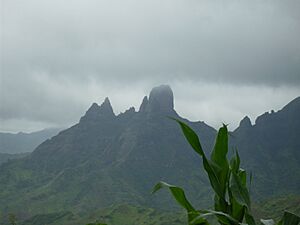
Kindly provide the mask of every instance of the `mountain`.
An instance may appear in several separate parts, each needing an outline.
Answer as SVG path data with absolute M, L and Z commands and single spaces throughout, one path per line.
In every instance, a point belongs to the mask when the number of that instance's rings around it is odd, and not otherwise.
M 29 156 L 22 159 L 13 160 L 0 166 L 0 211 L 4 215 L 10 212 L 14 212 L 25 219 L 37 214 L 54 213 L 61 211 L 69 211 L 81 214 L 90 212 L 96 209 L 124 203 L 159 208 L 169 208 L 176 207 L 170 195 L 163 192 L 153 195 L 149 194 L 155 183 L 162 180 L 184 187 L 188 196 L 196 206 L 208 205 L 212 200 L 209 183 L 201 165 L 201 161 L 186 142 L 178 126 L 169 116 L 182 120 L 190 125 L 198 134 L 206 152 L 211 149 L 217 131 L 203 122 L 191 122 L 179 116 L 174 109 L 173 92 L 169 86 L 163 85 L 153 88 L 149 96 L 145 96 L 138 111 L 132 108 L 118 115 L 115 114 L 108 98 L 100 105 L 93 103 L 78 123 L 39 145 Z M 297 99 L 278 112 L 259 117 L 253 126 L 247 117 L 242 121 L 240 126 L 230 135 L 232 147 L 238 146 L 242 159 L 242 165 L 254 171 L 255 185 L 259 188 L 255 195 L 259 197 L 281 193 L 298 192 L 299 182 L 299 140 L 295 137 L 299 136 L 299 101 Z M 294 169 L 286 171 L 284 175 L 295 180 L 284 179 L 285 183 L 272 186 L 274 180 L 279 180 L 283 176 L 277 171 L 290 167 Z M 290 160 L 291 164 L 283 161 L 277 162 L 283 158 Z M 265 169 L 266 165 L 271 165 L 270 171 Z M 270 135 L 279 133 L 279 137 Z M 265 159 L 270 160 L 266 164 Z
M 26 133 L 20 132 L 16 134 L 10 133 L 4 133 L 0 132 L 0 153 L 6 153 L 13 154 L 18 153 L 31 152 L 40 144 L 49 138 L 57 134 L 62 129 L 54 128 L 48 128 L 50 129 L 45 129 L 43 130 L 30 133 Z
M 100 105 L 94 103 L 76 125 L 47 140 L 36 148 L 30 156 L 4 164 L 0 168 L 0 209 L 5 213 L 13 211 L 25 217 L 35 213 L 55 212 L 59 209 L 81 211 L 88 211 L 116 204 L 128 203 L 169 208 L 169 203 L 173 202 L 171 197 L 163 193 L 151 196 L 150 192 L 154 184 L 160 180 L 165 180 L 186 187 L 190 193 L 203 201 L 198 204 L 205 204 L 212 199 L 209 194 L 208 180 L 200 168 L 201 161 L 189 147 L 176 123 L 166 116 L 171 116 L 183 120 L 191 125 L 199 134 L 204 143 L 206 150 L 211 148 L 216 131 L 203 122 L 190 122 L 180 117 L 174 109 L 173 93 L 169 86 L 161 86 L 153 89 L 148 97 L 144 97 L 138 112 L 133 107 L 118 115 L 114 114 L 111 104 L 108 98 Z M 26 209 L 22 206 L 26 204 Z
M 279 194 L 299 192 L 300 188 L 300 107 L 300 97 L 298 97 L 277 112 L 267 112 L 257 118 L 253 126 L 250 120 L 247 116 L 241 121 L 240 125 L 232 134 L 232 144 L 237 147 L 243 161 L 244 167 L 253 172 L 254 181 L 253 194 L 259 198 Z

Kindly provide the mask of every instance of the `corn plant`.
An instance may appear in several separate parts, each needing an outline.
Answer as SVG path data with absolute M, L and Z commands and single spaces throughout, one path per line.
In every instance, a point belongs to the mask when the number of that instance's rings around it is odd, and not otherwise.
M 190 225 L 209 225 L 207 217 L 212 215 L 217 217 L 218 222 L 222 225 L 239 225 L 241 224 L 256 225 L 256 222 L 251 212 L 251 202 L 247 185 L 247 176 L 246 171 L 240 168 L 240 158 L 237 151 L 229 162 L 227 158 L 228 148 L 228 133 L 227 126 L 223 125 L 219 130 L 216 138 L 214 147 L 209 158 L 208 159 L 203 150 L 199 139 L 196 133 L 186 124 L 179 120 L 173 119 L 179 124 L 186 139 L 193 149 L 202 159 L 204 168 L 208 176 L 212 188 L 214 192 L 214 210 L 196 210 L 188 200 L 186 197 L 183 189 L 179 187 L 161 181 L 154 186 L 153 193 L 154 193 L 162 188 L 166 188 L 170 190 L 171 193 L 179 205 L 180 205 L 187 211 L 188 223 Z M 297 216 L 289 212 L 285 212 L 282 218 L 276 225 L 297 225 L 300 221 L 300 217 Z M 275 225 L 275 221 L 271 219 L 259 221 L 264 225 Z
M 11 213 L 9 214 L 8 215 L 9 224 L 11 225 L 17 225 L 17 219 L 15 215 Z

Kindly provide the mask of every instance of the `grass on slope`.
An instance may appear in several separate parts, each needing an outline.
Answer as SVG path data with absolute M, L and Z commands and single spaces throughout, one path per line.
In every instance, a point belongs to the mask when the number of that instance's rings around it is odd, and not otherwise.
M 70 212 L 61 212 L 36 215 L 22 222 L 16 223 L 19 225 L 39 225 L 43 224 L 52 225 L 84 225 L 90 222 L 94 222 L 96 221 L 106 223 L 110 225 L 182 225 L 186 224 L 186 217 L 184 212 L 176 212 L 160 211 L 150 208 L 128 205 L 127 203 L 122 205 L 118 205 L 96 211 L 88 215 L 76 215 Z M 291 195 L 272 199 L 263 202 L 257 203 L 253 205 L 253 212 L 256 218 L 273 218 L 277 220 L 282 216 L 284 210 L 287 210 L 300 216 L 300 196 Z
M 75 214 L 71 212 L 61 212 L 45 214 L 39 214 L 32 217 L 23 221 L 18 221 L 17 217 L 17 225 L 84 225 L 91 222 L 98 222 L 105 223 L 109 225 L 182 225 L 186 221 L 186 217 L 183 212 L 172 212 L 162 211 L 150 208 L 129 205 L 127 204 L 123 204 L 121 205 L 117 205 L 107 208 L 96 211 L 88 215 Z M 7 220 L 7 223 L 0 224 L 1 225 L 8 225 L 10 224 Z
M 266 201 L 264 201 L 254 205 L 254 209 L 255 217 L 258 218 L 273 218 L 277 221 L 280 219 L 283 214 L 284 209 L 285 210 L 291 212 L 297 215 L 300 215 L 300 196 L 294 195 L 290 195 L 288 196 L 284 196 L 277 198 L 273 198 Z
M 95 221 L 97 218 L 99 222 L 103 222 L 112 225 L 121 225 L 119 224 L 126 225 L 182 225 L 186 219 L 184 213 L 168 212 L 160 211 L 150 208 L 140 207 L 128 205 L 120 205 L 112 207 L 102 210 L 96 212 L 90 216 L 88 221 Z

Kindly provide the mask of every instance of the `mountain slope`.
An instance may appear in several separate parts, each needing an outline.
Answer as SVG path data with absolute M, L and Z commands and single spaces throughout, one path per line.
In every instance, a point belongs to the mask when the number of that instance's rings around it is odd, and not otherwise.
M 31 155 L 23 159 L 14 160 L 0 166 L 0 211 L 4 214 L 12 211 L 26 219 L 34 214 L 53 213 L 60 211 L 71 211 L 76 214 L 90 212 L 98 208 L 108 207 L 114 204 L 128 203 L 160 208 L 172 208 L 174 203 L 170 195 L 162 192 L 153 196 L 149 193 L 155 183 L 162 180 L 184 187 L 188 196 L 193 197 L 195 206 L 208 205 L 212 200 L 209 183 L 201 165 L 201 161 L 186 142 L 177 124 L 166 117 L 171 116 L 182 120 L 189 124 L 198 133 L 205 150 L 211 149 L 216 131 L 203 122 L 191 122 L 180 117 L 174 109 L 173 94 L 169 86 L 161 86 L 153 89 L 148 97 L 144 98 L 138 111 L 132 108 L 116 116 L 108 98 L 100 105 L 94 103 L 76 125 L 62 132 L 39 145 Z M 289 193 L 297 193 L 299 189 L 299 142 L 299 101 L 297 99 L 285 107 L 279 112 L 264 115 L 258 118 L 256 124 L 252 126 L 248 118 L 244 119 L 239 128 L 231 134 L 231 146 L 238 146 L 242 159 L 242 163 L 246 168 L 254 171 L 255 196 L 262 198 L 282 192 Z M 281 160 L 288 159 L 289 163 Z M 282 178 L 285 182 L 279 183 Z
M 232 142 L 238 149 L 244 164 L 247 169 L 253 172 L 254 178 L 254 185 L 253 189 L 254 193 L 257 197 L 264 197 L 276 194 L 291 193 L 299 193 L 300 187 L 300 106 L 300 96 L 288 104 L 278 112 L 271 111 L 271 113 L 267 112 L 257 118 L 254 125 L 251 125 L 249 118 L 245 117 L 241 122 L 239 127 L 232 133 Z
M 112 108 L 108 99 L 100 106 L 94 103 L 81 119 L 79 123 L 43 143 L 26 159 L 14 161 L 1 167 L 0 174 L 0 207 L 6 212 L 14 210 L 24 215 L 32 213 L 56 212 L 57 209 L 87 211 L 123 202 L 162 207 L 169 205 L 172 201 L 169 195 L 160 194 L 153 196 L 149 194 L 155 183 L 161 179 L 180 185 L 185 186 L 189 193 L 203 200 L 198 204 L 204 204 L 211 200 L 208 190 L 208 181 L 202 170 L 200 170 L 201 162 L 189 148 L 175 122 L 167 118 L 167 115 L 184 120 L 178 116 L 173 107 L 173 93 L 167 85 L 152 89 L 149 98 L 145 97 L 140 108 L 137 112 L 132 108 L 117 116 L 113 112 Z M 197 130 L 207 150 L 211 147 L 216 131 L 202 122 L 193 123 L 186 121 Z M 25 204 L 29 206 L 25 209 L 21 206 Z
M 29 155 L 31 153 L 24 153 L 12 154 L 4 153 L 0 153 L 0 166 L 3 162 L 4 163 L 12 159 L 15 159 L 22 158 Z

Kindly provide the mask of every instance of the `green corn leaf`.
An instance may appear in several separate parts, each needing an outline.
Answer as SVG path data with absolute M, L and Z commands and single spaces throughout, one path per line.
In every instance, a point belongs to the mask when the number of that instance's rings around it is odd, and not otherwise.
M 189 221 L 188 222 L 189 225 L 210 225 L 207 220 L 203 217 L 199 216 L 202 214 L 199 212 L 195 213 L 188 214 Z
M 228 166 L 227 156 L 228 150 L 228 131 L 226 126 L 224 125 L 219 129 L 215 143 L 214 148 L 211 155 L 211 160 L 221 167 L 222 168 L 227 168 Z
M 206 219 L 206 217 L 213 216 L 211 215 L 218 217 L 219 221 L 223 224 L 230 225 L 238 225 L 240 224 L 239 221 L 238 221 L 228 214 L 220 211 L 210 210 L 201 210 L 201 214 L 192 221 L 192 225 L 193 223 L 193 222 L 198 220 L 199 219 Z
M 230 161 L 231 170 L 237 173 L 239 169 L 240 165 L 240 158 L 238 153 L 236 150 L 235 154 Z
M 247 175 L 246 171 L 240 168 L 238 172 L 238 176 L 243 186 L 246 187 Z
M 225 197 L 227 185 L 229 177 L 229 166 L 227 158 L 228 148 L 228 131 L 226 125 L 222 125 L 224 126 L 219 129 L 217 136 L 213 150 L 211 154 L 211 161 L 215 163 L 220 169 L 221 170 L 216 171 L 216 174 L 220 183 L 221 187 L 221 192 L 222 198 L 220 199 L 221 201 L 226 198 Z M 224 204 L 224 202 L 220 202 L 220 206 Z
M 212 163 L 213 162 L 208 161 L 208 160 L 201 146 L 199 139 L 197 135 L 188 125 L 177 119 L 173 118 L 170 118 L 176 121 L 180 126 L 182 130 L 184 135 L 189 143 L 196 152 L 202 157 L 203 161 L 203 165 L 208 175 L 212 187 L 216 193 L 220 198 L 224 199 L 224 195 L 223 191 L 222 186 L 217 175 L 217 166 Z
M 265 220 L 266 219 L 260 219 L 260 221 L 262 224 L 263 225 L 275 225 L 275 223 L 273 219 L 269 219 Z
M 224 200 L 224 196 L 222 188 L 222 186 L 217 175 L 217 174 L 220 169 L 219 167 L 212 162 L 207 159 L 205 155 L 203 157 L 203 164 L 204 168 L 208 175 L 211 185 L 215 192 L 219 197 L 220 198 Z
M 245 212 L 245 219 L 247 224 L 250 225 L 256 225 L 256 223 L 252 215 L 250 214 L 248 209 L 246 207 Z
M 230 211 L 230 207 L 226 200 L 224 199 L 219 198 L 219 196 L 217 195 L 215 195 L 214 202 L 214 210 L 226 213 L 229 213 Z M 222 217 L 218 218 L 220 217 L 217 216 L 220 223 L 223 224 L 225 223 L 223 222 L 222 221 Z
M 202 156 L 204 156 L 205 155 L 201 145 L 199 139 L 197 135 L 188 125 L 177 119 L 173 118 L 170 118 L 176 121 L 180 126 L 182 130 L 185 137 L 189 143 L 196 152 Z
M 171 192 L 173 196 L 180 205 L 188 211 L 186 212 L 197 212 L 187 199 L 186 197 L 183 189 L 179 187 L 172 185 L 169 184 L 165 182 L 160 181 L 162 182 L 157 183 L 154 187 L 152 193 L 154 193 L 163 188 L 168 188 Z
M 243 181 L 236 173 L 232 172 L 231 177 L 230 192 L 231 190 L 232 195 L 235 199 L 240 205 L 245 206 L 249 209 L 251 208 L 250 205 L 250 199 L 247 187 L 243 184 Z
M 249 194 L 251 195 L 252 192 L 251 191 L 253 179 L 253 175 L 252 171 L 250 171 L 249 184 Z
M 298 225 L 300 222 L 300 217 L 292 213 L 285 211 L 283 216 L 281 220 L 276 224 L 278 225 Z
M 245 211 L 245 207 L 236 200 L 233 196 L 230 186 L 228 186 L 228 192 L 230 204 L 230 210 L 232 217 L 239 221 L 240 222 L 242 222 L 244 217 Z M 246 180 L 246 172 L 245 174 L 244 170 L 240 169 L 240 158 L 238 152 L 239 151 L 235 151 L 235 155 L 232 158 L 230 162 L 230 167 L 231 173 L 239 174 L 239 178 L 241 179 L 242 183 L 245 187 L 246 184 L 245 182 Z
M 242 222 L 244 217 L 245 211 L 245 207 L 237 202 L 233 196 L 231 191 L 229 187 L 228 191 L 230 203 L 230 212 L 231 216 L 240 222 Z

